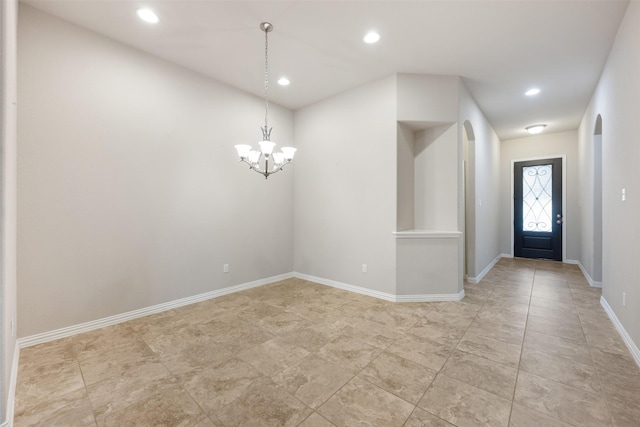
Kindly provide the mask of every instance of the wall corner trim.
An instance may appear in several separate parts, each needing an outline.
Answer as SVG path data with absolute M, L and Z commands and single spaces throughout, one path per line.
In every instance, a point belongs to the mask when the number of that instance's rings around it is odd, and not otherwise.
M 461 301 L 464 297 L 464 289 L 456 294 L 428 294 L 406 295 L 397 295 L 378 291 L 329 279 L 319 277 L 297 272 L 293 272 L 293 276 L 297 278 L 328 286 L 368 296 L 392 302 L 426 302 L 449 301 Z
M 292 272 L 253 281 L 220 289 L 148 307 L 76 325 L 63 328 L 18 339 L 18 347 L 23 348 L 82 333 L 142 317 L 214 298 L 225 295 L 261 286 L 271 283 L 287 279 L 292 277 Z
M 621 337 L 629 350 L 637 365 L 640 367 L 640 350 L 629 335 L 623 326 L 606 300 L 604 296 L 601 296 L 600 301 L 601 305 L 604 309 L 607 314 Z
M 505 255 L 504 254 L 500 254 L 484 268 L 481 273 L 474 277 L 467 277 L 467 282 L 472 284 L 476 284 L 480 282 L 484 277 L 495 265 L 501 258 L 505 257 Z
M 11 375 L 10 379 L 8 392 L 6 406 L 6 417 L 4 421 L 0 425 L 0 427 L 12 427 L 13 423 L 15 406 L 15 399 L 17 382 L 19 355 L 20 349 L 19 345 L 15 345 L 14 350 L 13 361 L 11 369 Z

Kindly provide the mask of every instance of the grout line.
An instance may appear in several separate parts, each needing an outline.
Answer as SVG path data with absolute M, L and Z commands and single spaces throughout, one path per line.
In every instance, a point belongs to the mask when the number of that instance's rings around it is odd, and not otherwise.
M 531 299 L 533 296 L 533 288 L 535 280 L 535 276 L 538 269 L 534 267 L 534 272 L 533 276 L 531 280 L 531 288 L 529 298 L 529 302 L 527 310 L 527 314 L 525 322 L 523 338 L 520 351 L 520 355 L 516 372 L 516 381 L 515 381 L 513 393 L 511 401 L 511 406 L 509 414 L 508 425 L 510 425 L 513 413 L 513 409 L 515 402 L 515 397 L 521 369 L 520 369 L 522 357 L 524 350 L 524 344 L 527 332 L 527 327 L 529 318 L 529 314 L 531 306 Z

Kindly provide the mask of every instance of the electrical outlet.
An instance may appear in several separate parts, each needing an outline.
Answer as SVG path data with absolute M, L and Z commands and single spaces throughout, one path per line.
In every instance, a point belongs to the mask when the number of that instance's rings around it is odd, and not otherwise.
M 362 264 L 362 273 L 367 273 L 367 264 Z
M 11 319 L 10 324 L 11 335 L 12 337 L 15 336 L 14 319 Z
M 626 201 L 626 188 L 622 188 L 621 193 L 621 199 L 622 201 Z
M 224 264 L 223 267 L 223 273 L 228 273 L 229 271 L 229 264 Z
M 623 307 L 626 307 L 626 292 L 623 292 L 622 295 L 622 303 Z

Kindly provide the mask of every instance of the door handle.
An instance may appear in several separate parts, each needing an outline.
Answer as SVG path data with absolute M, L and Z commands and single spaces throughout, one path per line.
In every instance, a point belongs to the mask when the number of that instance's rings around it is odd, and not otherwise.
M 564 221 L 564 216 L 563 218 L 562 214 L 557 214 L 556 217 L 557 218 L 556 223 L 558 224 L 562 224 Z

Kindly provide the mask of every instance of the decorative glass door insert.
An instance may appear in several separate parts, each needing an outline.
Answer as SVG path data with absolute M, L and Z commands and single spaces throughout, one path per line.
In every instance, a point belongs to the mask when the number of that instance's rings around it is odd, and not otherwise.
M 552 173 L 552 164 L 547 165 L 525 166 L 522 169 L 522 230 L 527 231 L 548 232 L 552 232 L 552 214 L 553 210 L 552 195 L 552 186 L 553 182 Z

